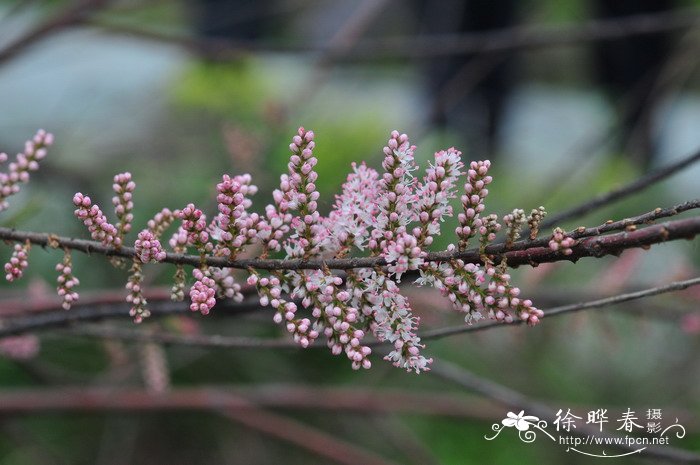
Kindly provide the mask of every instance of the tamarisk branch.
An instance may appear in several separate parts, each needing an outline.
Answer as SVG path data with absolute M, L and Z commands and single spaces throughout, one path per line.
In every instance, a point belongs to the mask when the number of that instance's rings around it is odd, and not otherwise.
M 645 247 L 664 242 L 681 239 L 691 239 L 700 233 L 700 217 L 666 222 L 636 230 L 607 235 L 601 233 L 630 226 L 653 220 L 654 214 L 644 214 L 637 220 L 624 220 L 592 228 L 576 229 L 567 234 L 575 239 L 584 238 L 572 247 L 573 254 L 567 255 L 559 251 L 553 251 L 545 247 L 549 239 L 541 239 L 533 241 L 519 241 L 508 247 L 504 244 L 494 244 L 485 248 L 485 253 L 495 261 L 505 258 L 509 266 L 528 265 L 568 260 L 573 261 L 585 257 L 601 257 L 607 255 L 618 255 L 626 249 Z M 340 270 L 386 266 L 388 262 L 382 257 L 365 257 L 334 259 L 266 259 L 258 258 L 229 260 L 223 257 L 205 257 L 176 253 L 168 253 L 163 261 L 172 264 L 199 266 L 203 264 L 223 268 L 271 270 L 331 269 Z M 44 247 L 65 248 L 91 254 L 132 258 L 136 256 L 135 248 L 124 246 L 117 248 L 94 241 L 57 236 L 52 234 L 24 231 L 0 227 L 0 239 L 21 243 L 26 241 Z M 465 251 L 445 251 L 428 253 L 425 262 L 442 262 L 460 258 L 467 263 L 481 263 L 482 259 L 478 248 Z M 700 201 L 692 201 L 684 204 L 696 209 Z

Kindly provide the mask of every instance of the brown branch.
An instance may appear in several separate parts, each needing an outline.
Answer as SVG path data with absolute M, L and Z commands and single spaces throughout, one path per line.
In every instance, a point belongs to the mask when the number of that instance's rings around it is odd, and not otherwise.
M 534 415 L 542 419 L 556 419 L 556 411 L 544 403 L 532 399 L 514 390 L 487 379 L 479 377 L 455 364 L 440 360 L 433 364 L 431 373 L 447 381 L 496 401 L 517 411 L 524 409 L 527 415 Z M 700 463 L 700 456 L 693 452 L 667 446 L 647 446 L 642 457 L 651 457 L 679 463 Z M 571 429 L 571 434 L 582 436 L 591 436 L 617 438 L 613 435 L 602 435 L 596 427 L 592 428 L 587 424 L 579 424 L 577 428 Z M 639 449 L 623 444 L 616 444 L 613 440 L 610 447 L 628 451 Z
M 220 411 L 222 415 L 245 426 L 267 434 L 281 440 L 298 446 L 320 456 L 345 465 L 365 464 L 370 465 L 390 465 L 394 463 L 387 460 L 375 454 L 343 440 L 339 439 L 334 435 L 287 417 L 259 409 L 251 404 L 246 412 L 236 409 Z
M 81 322 L 87 322 L 115 318 L 129 318 L 130 304 L 124 302 L 119 304 L 109 303 L 78 305 L 68 311 L 61 309 L 35 313 L 24 316 L 5 318 L 0 320 L 0 337 L 29 332 L 38 329 L 59 327 Z M 192 313 L 187 302 L 174 302 L 167 300 L 149 302 L 149 309 L 153 317 L 161 317 L 175 315 L 186 315 Z M 220 300 L 213 309 L 214 315 L 236 315 L 259 310 L 261 305 L 256 301 L 248 301 L 237 303 L 230 300 Z
M 700 284 L 700 277 L 682 281 L 674 282 L 667 285 L 647 289 L 639 291 L 616 295 L 611 297 L 584 302 L 560 306 L 545 310 L 544 318 L 548 318 L 590 309 L 601 308 L 626 302 L 654 296 L 665 293 L 683 290 Z M 446 337 L 459 334 L 481 331 L 498 327 L 504 327 L 522 324 L 522 321 L 518 320 L 509 325 L 505 325 L 497 322 L 488 322 L 483 324 L 471 326 L 449 327 L 426 331 L 421 336 L 422 340 L 440 339 Z
M 335 61 L 363 61 L 402 57 L 420 59 L 438 56 L 497 53 L 514 50 L 523 50 L 557 46 L 578 45 L 590 42 L 613 40 L 623 37 L 652 34 L 695 27 L 700 16 L 697 9 L 691 9 L 631 16 L 609 19 L 598 19 L 581 23 L 551 26 L 538 24 L 484 32 L 430 36 L 416 36 L 375 39 L 367 39 L 360 41 L 351 48 L 335 54 L 332 44 L 292 43 L 277 44 L 200 38 L 182 35 L 176 35 L 119 24 L 111 23 L 101 20 L 92 24 L 108 31 L 127 34 L 168 43 L 174 43 L 208 56 L 223 59 L 235 59 L 249 53 L 261 52 L 314 53 L 322 54 Z
M 154 342 L 170 345 L 181 345 L 193 347 L 251 349 L 298 349 L 299 345 L 288 339 L 267 339 L 213 335 L 187 335 L 159 332 L 137 331 L 131 329 L 95 327 L 72 328 L 71 333 L 75 335 L 102 338 L 109 338 L 147 342 Z M 674 282 L 667 285 L 621 294 L 606 298 L 556 307 L 544 311 L 544 318 L 548 318 L 585 310 L 600 308 L 662 294 L 686 289 L 700 284 L 700 277 L 682 281 Z M 465 333 L 481 331 L 498 327 L 510 327 L 523 323 L 519 320 L 515 320 L 511 325 L 493 321 L 478 325 L 468 326 L 463 325 L 426 331 L 421 334 L 421 340 L 432 340 Z M 388 345 L 378 341 L 367 341 L 366 345 L 373 347 Z M 12 326 L 0 328 L 0 336 L 7 335 L 6 331 L 12 331 Z M 30 316 L 24 325 L 25 331 L 32 325 Z M 321 345 L 312 345 L 308 348 L 321 348 Z M 42 325 L 36 324 L 33 329 L 41 329 Z
M 644 190 L 676 173 L 700 160 L 700 150 L 689 156 L 669 165 L 652 172 L 626 185 L 596 197 L 579 205 L 559 213 L 551 215 L 543 221 L 541 227 L 545 228 L 559 224 L 567 220 L 580 217 L 598 208 L 608 205 Z
M 0 52 L 0 65 L 10 60 L 31 46 L 50 35 L 68 26 L 79 24 L 87 20 L 90 14 L 108 4 L 107 0 L 78 0 L 73 5 L 62 11 L 56 16 L 45 21 L 4 47 Z
M 540 263 L 569 260 L 574 261 L 583 257 L 600 257 L 611 254 L 617 255 L 625 249 L 643 247 L 672 240 L 693 238 L 700 233 L 700 216 L 687 219 L 664 223 L 639 230 L 581 240 L 573 248 L 573 254 L 565 255 L 559 251 L 553 251 L 546 247 L 547 240 L 520 241 L 507 248 L 504 244 L 493 244 L 485 248 L 486 254 L 497 262 L 506 257 L 509 266 L 528 264 L 535 266 Z M 230 260 L 223 257 L 207 257 L 203 260 L 200 256 L 169 253 L 163 261 L 168 263 L 198 266 L 202 264 L 224 268 L 272 270 L 329 269 L 344 270 L 356 268 L 369 268 L 388 265 L 383 257 L 364 257 L 341 259 L 264 259 L 257 258 Z M 18 242 L 28 242 L 45 247 L 51 245 L 83 252 L 130 258 L 136 255 L 133 247 L 114 248 L 95 241 L 56 236 L 52 234 L 23 231 L 0 227 L 0 239 Z M 596 228 L 580 229 L 571 233 L 574 238 L 579 238 L 650 221 L 655 218 L 677 214 L 682 209 L 697 208 L 699 204 L 697 200 L 666 210 L 656 210 L 638 217 L 600 226 Z M 461 252 L 430 252 L 425 258 L 425 262 L 438 262 L 461 259 L 468 263 L 482 263 L 481 254 L 476 248 Z
M 268 383 L 243 387 L 236 385 L 213 385 L 193 387 L 178 387 L 162 393 L 153 393 L 142 388 L 126 387 L 84 387 L 65 386 L 46 388 L 35 388 L 29 387 L 0 389 L 0 414 L 26 414 L 54 412 L 78 412 L 131 411 L 135 412 L 237 409 L 244 411 L 250 408 L 241 399 L 260 407 L 279 409 L 308 409 L 376 414 L 391 413 L 401 413 L 475 419 L 489 421 L 499 418 L 504 412 L 493 402 L 476 396 L 441 391 L 420 391 L 392 388 L 369 388 L 361 386 L 325 386 Z M 700 427 L 700 421 L 684 410 L 666 411 L 669 417 L 678 417 L 685 426 L 692 429 Z M 591 405 L 579 405 L 583 409 L 591 410 Z

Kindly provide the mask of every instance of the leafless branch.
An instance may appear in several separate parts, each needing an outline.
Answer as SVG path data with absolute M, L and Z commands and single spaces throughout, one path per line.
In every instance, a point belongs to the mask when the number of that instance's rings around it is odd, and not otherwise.
M 224 410 L 219 412 L 224 416 L 245 426 L 259 431 L 295 445 L 334 462 L 349 465 L 363 464 L 372 465 L 390 465 L 394 463 L 360 447 L 343 440 L 332 434 L 285 416 L 259 409 L 250 403 L 246 412 L 239 409 Z
M 495 261 L 505 258 L 510 266 L 529 264 L 534 266 L 541 263 L 569 260 L 574 261 L 584 257 L 600 257 L 611 254 L 616 255 L 629 248 L 645 247 L 672 240 L 683 239 L 691 239 L 700 233 L 700 216 L 687 219 L 667 222 L 634 231 L 628 231 L 612 235 L 590 237 L 580 240 L 573 248 L 573 254 L 565 255 L 560 251 L 553 251 L 546 247 L 546 240 L 542 239 L 535 241 L 520 241 L 507 248 L 504 244 L 493 244 L 485 248 L 485 253 Z M 167 263 L 201 266 L 204 262 L 208 265 L 225 268 L 273 270 L 328 269 L 344 270 L 356 268 L 370 268 L 387 265 L 386 259 L 379 257 L 363 257 L 339 259 L 263 259 L 257 258 L 230 260 L 223 257 L 207 257 L 203 259 L 199 256 L 169 253 L 163 261 Z M 28 241 L 37 245 L 58 247 L 81 251 L 85 253 L 132 258 L 136 255 L 132 247 L 117 248 L 94 241 L 57 236 L 52 234 L 23 231 L 0 227 L 0 239 L 18 242 Z M 457 251 L 430 252 L 425 258 L 425 262 L 438 262 L 461 259 L 468 263 L 482 263 L 481 253 L 476 248 L 461 252 Z M 615 225 L 615 228 L 625 227 L 640 222 L 648 221 L 656 215 L 671 215 L 677 212 L 659 210 L 645 215 L 641 220 L 623 220 Z M 611 226 L 602 226 L 588 230 L 591 235 L 610 230 Z M 686 204 L 688 209 L 697 207 L 697 200 Z M 586 228 L 575 233 L 577 238 L 582 237 L 586 232 Z
M 700 160 L 700 150 L 689 156 L 667 166 L 652 172 L 626 185 L 594 198 L 581 204 L 559 213 L 551 215 L 542 222 L 542 227 L 550 227 L 561 223 L 564 221 L 582 216 L 596 209 L 613 203 L 617 201 L 644 190 L 676 173 Z
M 593 20 L 581 23 L 552 26 L 542 25 L 522 26 L 486 32 L 429 36 L 412 36 L 362 40 L 349 49 L 337 51 L 331 44 L 297 43 L 276 44 L 199 38 L 183 35 L 176 35 L 101 20 L 93 24 L 108 31 L 142 37 L 147 39 L 177 44 L 211 57 L 223 59 L 235 59 L 250 53 L 263 52 L 318 53 L 334 61 L 362 61 L 401 57 L 414 59 L 453 55 L 496 53 L 514 50 L 526 50 L 548 47 L 578 45 L 591 42 L 611 40 L 630 36 L 651 34 L 695 27 L 699 16 L 698 10 L 691 9 L 631 16 L 611 19 Z
M 168 345 L 181 345 L 195 347 L 248 349 L 295 349 L 300 346 L 289 339 L 267 339 L 213 335 L 186 335 L 170 333 L 146 331 L 137 331 L 130 329 L 107 327 L 81 327 L 70 330 L 72 334 L 91 337 L 156 342 Z M 675 282 L 665 285 L 591 301 L 566 305 L 544 310 L 546 318 L 597 308 L 601 308 L 644 298 L 681 290 L 700 284 L 700 277 L 688 280 Z M 509 325 L 498 322 L 489 322 L 478 325 L 468 326 L 464 325 L 425 331 L 421 334 L 421 340 L 432 340 L 460 334 L 481 331 L 498 327 L 510 327 L 523 323 L 517 320 Z M 0 329 L 0 336 L 44 328 L 41 322 L 35 322 L 32 317 L 26 317 L 24 324 L 14 326 L 23 330 L 14 330 L 11 323 Z M 372 347 L 387 345 L 378 341 L 370 341 L 365 344 Z M 319 348 L 321 345 L 313 345 L 309 348 Z
M 0 50 L 0 65 L 11 59 L 41 40 L 54 33 L 68 26 L 78 24 L 86 21 L 90 14 L 107 4 L 108 0 L 79 0 L 55 16 L 41 23 Z
M 546 310 L 544 317 L 549 318 L 575 312 L 597 308 L 601 308 L 657 295 L 686 289 L 693 286 L 700 284 L 700 277 L 682 281 L 674 282 L 667 285 L 651 288 L 639 291 L 621 294 L 606 298 L 556 307 Z M 438 339 L 453 335 L 481 331 L 497 327 L 502 327 L 507 326 L 500 323 L 490 322 L 479 325 L 469 326 L 451 327 L 425 331 L 421 336 L 422 340 Z M 516 321 L 509 326 L 521 324 L 521 321 Z

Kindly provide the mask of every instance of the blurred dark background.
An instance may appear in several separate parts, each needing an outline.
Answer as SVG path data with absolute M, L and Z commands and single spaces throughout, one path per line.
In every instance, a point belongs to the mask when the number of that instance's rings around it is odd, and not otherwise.
M 423 167 L 434 151 L 451 146 L 460 147 L 466 160 L 491 158 L 495 179 L 486 207 L 500 216 L 516 207 L 557 212 L 700 149 L 700 1 L 555 0 L 491 1 L 302 0 L 173 2 L 160 0 L 0 1 L 0 150 L 14 154 L 39 126 L 56 134 L 56 143 L 42 169 L 3 214 L 2 225 L 79 237 L 88 235 L 72 216 L 72 194 L 81 190 L 108 207 L 113 174 L 130 170 L 136 182 L 135 231 L 163 207 L 179 208 L 191 201 L 213 213 L 215 185 L 223 173 L 251 173 L 260 190 L 253 205 L 261 211 L 287 165 L 289 138 L 300 124 L 316 132 L 321 209 L 326 212 L 354 160 L 380 167 L 381 149 L 393 128 L 410 134 Z M 429 374 L 409 375 L 374 356 L 373 369 L 359 373 L 324 350 L 215 350 L 107 340 L 77 335 L 69 327 L 0 342 L 0 465 L 47 463 L 69 464 L 332 463 L 307 443 L 344 453 L 313 435 L 326 432 L 353 450 L 381 457 L 388 463 L 446 464 L 591 462 L 542 441 L 527 445 L 511 435 L 490 443 L 483 438 L 508 409 Z M 425 352 L 558 408 L 587 411 L 661 408 L 686 426 L 688 435 L 673 446 L 700 451 L 699 293 L 690 291 L 543 322 L 538 328 L 504 328 L 429 342 Z M 514 270 L 515 283 L 543 309 L 698 275 L 698 242 L 682 242 L 625 252 L 624 256 Z M 146 322 L 140 329 L 262 337 L 287 337 L 265 309 L 249 313 L 175 316 Z M 697 165 L 636 196 L 561 226 L 596 225 L 698 197 Z M 24 281 L 0 288 L 0 316 L 10 315 L 23 305 L 52 303 L 58 252 L 35 249 Z M 127 273 L 98 258 L 73 255 L 84 300 L 120 299 Z M 48 393 L 64 400 L 82 390 L 107 388 L 134 401 L 129 408 L 93 404 L 48 411 L 32 404 L 31 392 Z M 425 329 L 462 323 L 431 290 L 406 289 Z M 146 281 L 155 300 L 165 296 L 174 269 L 148 266 Z M 143 393 L 181 396 L 173 407 L 150 410 L 136 400 Z M 255 403 L 255 409 L 216 408 L 217 394 Z M 105 327 L 132 328 L 126 318 L 98 323 Z M 434 242 L 437 250 L 451 241 L 445 235 Z

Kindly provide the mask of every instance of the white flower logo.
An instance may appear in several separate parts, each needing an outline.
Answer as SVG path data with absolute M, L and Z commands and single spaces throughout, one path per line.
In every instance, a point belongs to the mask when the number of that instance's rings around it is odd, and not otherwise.
M 520 431 L 527 431 L 532 423 L 535 423 L 539 421 L 538 417 L 528 415 L 524 415 L 524 410 L 521 410 L 517 415 L 512 412 L 507 412 L 507 418 L 502 420 L 502 424 L 507 427 L 516 427 Z

